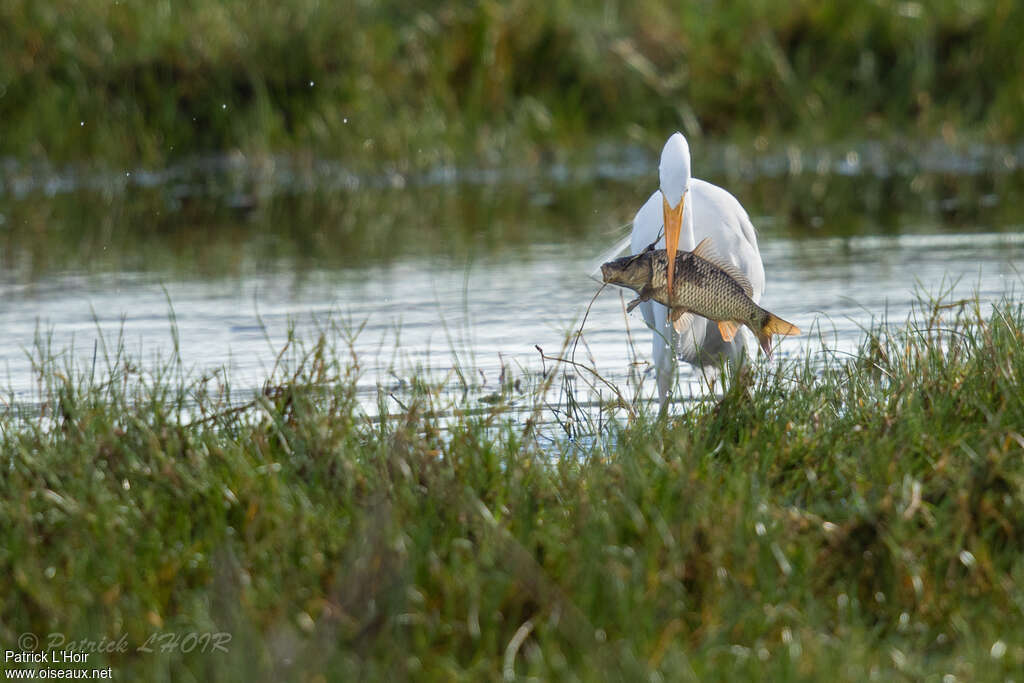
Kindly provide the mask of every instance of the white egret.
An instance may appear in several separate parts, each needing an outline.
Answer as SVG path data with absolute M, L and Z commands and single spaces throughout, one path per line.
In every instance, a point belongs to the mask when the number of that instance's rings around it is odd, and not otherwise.
M 635 215 L 630 241 L 631 250 L 635 255 L 657 240 L 659 248 L 667 248 L 669 255 L 668 285 L 672 289 L 674 258 L 677 248 L 692 251 L 701 240 L 710 237 L 718 256 L 738 268 L 752 284 L 752 300 L 759 302 L 765 288 L 765 276 L 754 227 L 742 206 L 734 196 L 722 188 L 691 176 L 690 151 L 685 137 L 677 131 L 667 141 L 662 151 L 659 167 L 660 186 Z M 717 367 L 723 356 L 733 368 L 752 352 L 755 338 L 748 328 L 741 329 L 730 342 L 724 341 L 715 322 L 698 316 L 692 317 L 692 324 L 679 335 L 674 329 L 665 306 L 648 300 L 640 305 L 645 322 L 653 331 L 653 356 L 661 405 L 665 407 L 675 374 L 675 357 L 699 367 Z

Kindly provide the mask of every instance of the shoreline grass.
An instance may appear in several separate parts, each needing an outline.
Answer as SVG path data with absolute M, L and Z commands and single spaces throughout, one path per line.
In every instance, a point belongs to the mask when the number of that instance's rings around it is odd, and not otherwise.
M 608 449 L 580 443 L 540 444 L 527 422 L 498 400 L 484 410 L 440 415 L 438 405 L 451 405 L 430 382 L 413 383 L 404 411 L 368 420 L 353 391 L 360 368 L 342 338 L 288 346 L 265 389 L 242 411 L 223 377 L 190 377 L 173 358 L 156 368 L 142 368 L 117 344 L 97 352 L 100 371 L 71 367 L 43 342 L 36 347 L 43 413 L 33 418 L 0 413 L 0 640 L 13 644 L 22 633 L 127 642 L 127 651 L 92 655 L 90 666 L 113 666 L 115 678 L 238 680 L 550 679 L 773 680 L 866 679 L 1003 680 L 1024 668 L 1024 435 L 1024 304 L 1007 298 L 988 310 L 977 301 L 924 300 L 911 321 L 869 330 L 855 357 L 763 365 L 678 417 L 658 420 L 654 408 L 606 421 Z M 181 633 L 230 634 L 227 651 L 182 648 Z M 177 644 L 151 639 L 179 633 Z

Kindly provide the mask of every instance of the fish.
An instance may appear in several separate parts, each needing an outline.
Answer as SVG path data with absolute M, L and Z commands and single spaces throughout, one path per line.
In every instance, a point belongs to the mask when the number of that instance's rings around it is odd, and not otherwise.
M 717 255 L 709 236 L 701 241 L 693 251 L 678 250 L 675 261 L 673 291 L 670 298 L 667 284 L 668 260 L 666 249 L 655 249 L 653 243 L 640 253 L 607 262 L 601 266 L 602 280 L 607 283 L 631 289 L 639 295 L 626 306 L 628 312 L 644 301 L 653 300 L 670 308 L 674 329 L 684 335 L 698 315 L 717 322 L 719 331 L 724 341 L 731 342 L 741 324 L 749 327 L 758 339 L 760 347 L 770 359 L 772 354 L 771 335 L 800 335 L 799 328 L 759 306 L 752 298 L 752 286 L 744 274 L 737 268 Z

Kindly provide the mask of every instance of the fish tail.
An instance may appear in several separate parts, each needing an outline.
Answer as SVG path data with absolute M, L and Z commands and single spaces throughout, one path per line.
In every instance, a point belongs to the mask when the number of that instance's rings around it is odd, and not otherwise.
M 792 335 L 801 334 L 798 327 L 766 311 L 767 318 L 763 326 L 757 334 L 761 348 L 769 359 L 772 355 L 771 348 L 771 339 L 772 335 Z

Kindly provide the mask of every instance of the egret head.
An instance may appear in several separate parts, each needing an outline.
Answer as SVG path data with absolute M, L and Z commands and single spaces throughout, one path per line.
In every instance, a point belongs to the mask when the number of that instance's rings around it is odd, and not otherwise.
M 689 146 L 684 136 L 677 131 L 667 140 L 662 151 L 659 166 L 660 191 L 670 208 L 677 208 L 683 199 L 685 193 L 689 187 L 691 175 L 691 166 Z
M 672 292 L 675 260 L 683 218 L 686 195 L 689 189 L 691 175 L 689 146 L 684 136 L 677 131 L 668 140 L 663 148 L 659 166 L 660 189 L 663 199 L 663 215 L 668 264 L 667 283 L 670 296 Z

